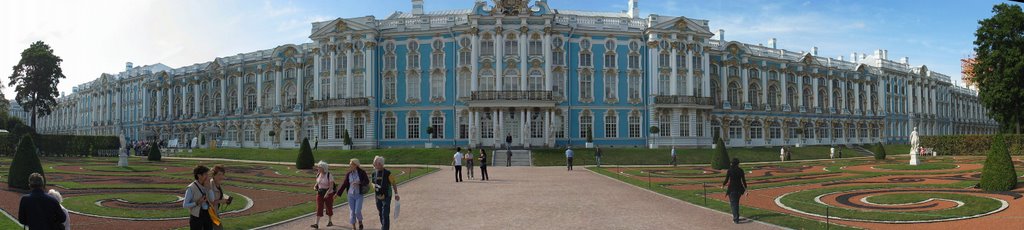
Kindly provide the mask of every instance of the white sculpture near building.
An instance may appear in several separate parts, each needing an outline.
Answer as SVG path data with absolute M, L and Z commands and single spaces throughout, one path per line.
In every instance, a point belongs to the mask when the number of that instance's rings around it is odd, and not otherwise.
M 120 167 L 127 167 L 128 165 L 128 155 L 126 145 L 126 140 L 124 134 L 120 134 L 122 135 L 119 135 L 119 139 L 120 145 L 118 150 L 119 156 L 119 160 L 117 166 Z
M 917 127 L 914 127 L 914 130 L 911 132 L 910 137 L 910 143 L 911 147 L 910 152 L 910 160 L 909 164 L 912 165 L 918 165 L 919 162 L 917 157 L 918 153 L 919 143 L 919 138 L 917 130 Z

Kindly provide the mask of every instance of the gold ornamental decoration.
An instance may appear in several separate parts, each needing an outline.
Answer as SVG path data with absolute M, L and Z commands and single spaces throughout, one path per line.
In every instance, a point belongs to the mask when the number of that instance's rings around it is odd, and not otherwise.
M 495 4 L 492 14 L 500 14 L 508 16 L 517 16 L 521 13 L 528 13 L 529 11 L 527 4 L 528 4 L 528 0 L 494 0 Z

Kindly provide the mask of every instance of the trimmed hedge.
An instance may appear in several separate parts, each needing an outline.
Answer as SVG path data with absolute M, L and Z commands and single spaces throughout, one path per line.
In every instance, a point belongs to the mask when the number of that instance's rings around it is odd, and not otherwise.
M 727 152 L 726 147 L 723 141 L 720 137 L 716 135 L 715 138 L 715 144 L 716 148 L 713 157 L 712 155 L 711 167 L 714 169 L 720 169 L 718 170 L 728 169 L 730 166 L 730 161 L 729 156 Z
M 87 136 L 65 135 L 39 135 L 40 141 L 40 150 L 42 155 L 89 155 L 91 156 L 96 154 L 95 150 L 120 149 L 120 141 L 118 137 L 114 136 Z M 89 151 L 91 145 L 93 151 Z
M 148 154 L 148 160 L 151 161 L 161 161 L 162 156 L 159 147 L 160 146 L 156 144 L 152 144 L 150 148 Z
M 989 192 L 997 192 L 1013 190 L 1017 184 L 1017 175 L 1014 168 L 1012 160 L 1005 143 L 1003 135 L 996 135 L 993 139 L 991 150 L 986 158 L 982 172 L 980 184 L 980 188 Z
M 39 173 L 45 176 L 39 157 L 37 153 L 36 146 L 31 135 L 23 135 L 17 149 L 16 153 L 11 162 L 8 175 L 8 186 L 14 188 L 29 189 L 29 184 L 28 177 L 33 173 Z
M 949 135 L 947 136 L 925 136 L 921 137 L 921 145 L 926 148 L 933 148 L 941 155 L 973 155 L 980 156 L 987 155 L 992 144 L 992 138 L 996 135 Z M 1003 134 L 1004 141 L 1011 155 L 1020 155 L 1024 154 L 1024 135 L 1020 134 Z
M 873 151 L 875 160 L 883 160 L 885 159 L 887 154 L 886 154 L 884 146 L 880 141 L 875 147 L 874 152 Z
M 308 138 L 303 138 L 301 146 L 299 150 L 299 153 L 296 160 L 296 169 L 312 169 L 314 162 L 314 157 L 312 153 Z

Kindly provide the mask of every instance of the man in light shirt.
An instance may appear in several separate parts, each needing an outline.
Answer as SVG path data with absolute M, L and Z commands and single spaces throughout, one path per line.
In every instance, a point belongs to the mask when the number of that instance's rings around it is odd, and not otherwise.
M 571 146 L 569 146 L 566 151 L 565 153 L 567 161 L 567 165 L 568 171 L 571 171 L 573 166 L 573 158 L 574 154 L 572 150 L 571 151 Z
M 464 156 L 461 152 L 461 147 L 457 147 L 457 151 L 454 155 L 452 164 L 455 168 L 456 176 L 456 182 L 462 182 L 462 164 Z
M 673 167 L 676 167 L 678 162 L 677 161 L 677 155 L 676 150 L 674 145 L 671 150 L 671 154 L 672 162 Z

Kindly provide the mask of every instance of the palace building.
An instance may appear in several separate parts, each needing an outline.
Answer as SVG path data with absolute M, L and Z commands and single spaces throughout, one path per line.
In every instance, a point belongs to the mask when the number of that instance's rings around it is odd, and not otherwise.
M 890 60 L 887 49 L 837 58 L 817 56 L 817 47 L 803 53 L 776 48 L 775 38 L 766 46 L 727 40 L 724 30 L 712 31 L 708 20 L 659 15 L 640 16 L 637 0 L 630 0 L 624 12 L 597 12 L 551 9 L 546 1 L 508 0 L 478 1 L 464 9 L 424 12 L 422 0 L 412 0 L 412 12 L 396 12 L 384 18 L 368 16 L 311 23 L 310 43 L 284 45 L 177 68 L 156 64 L 134 68 L 129 62 L 125 72 L 101 75 L 98 79 L 75 87 L 72 94 L 61 97 L 53 114 L 40 118 L 40 132 L 91 135 L 125 135 L 131 139 L 188 140 L 198 136 L 221 147 L 268 148 L 296 148 L 303 138 L 318 139 L 320 147 L 342 147 L 345 135 L 351 138 L 354 148 L 375 148 L 427 146 L 499 146 L 511 134 L 514 146 L 529 147 L 582 146 L 590 137 L 597 145 L 620 147 L 710 146 L 714 135 L 720 135 L 729 146 L 821 145 L 903 142 L 915 126 L 922 135 L 993 133 L 999 125 L 987 116 L 974 91 L 951 84 L 950 77 L 910 63 L 908 58 Z

